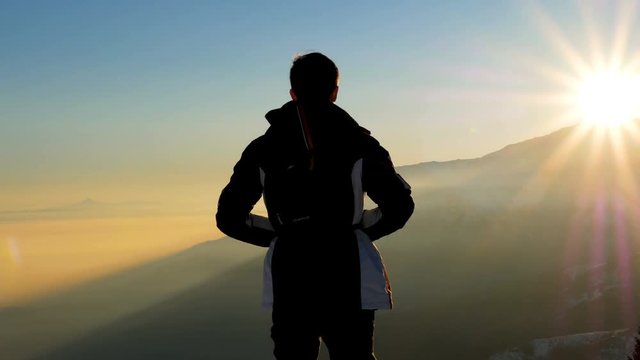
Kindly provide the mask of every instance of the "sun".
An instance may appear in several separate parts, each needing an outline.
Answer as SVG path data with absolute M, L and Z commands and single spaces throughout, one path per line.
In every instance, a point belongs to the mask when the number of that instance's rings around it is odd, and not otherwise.
M 603 70 L 587 74 L 579 83 L 575 92 L 575 107 L 583 123 L 601 127 L 615 127 L 626 123 L 640 116 L 640 75 L 616 70 Z

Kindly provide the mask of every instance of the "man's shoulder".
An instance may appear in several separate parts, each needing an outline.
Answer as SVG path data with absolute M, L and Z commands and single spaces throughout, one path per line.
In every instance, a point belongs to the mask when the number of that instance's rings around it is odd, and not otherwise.
M 361 145 L 366 155 L 375 156 L 388 156 L 388 153 L 380 143 L 371 133 L 368 129 L 360 126 L 358 132 Z
M 254 157 L 259 155 L 259 154 L 263 153 L 267 145 L 267 138 L 266 134 L 264 134 L 259 136 L 250 142 L 246 147 L 243 153 L 244 156 L 250 156 Z

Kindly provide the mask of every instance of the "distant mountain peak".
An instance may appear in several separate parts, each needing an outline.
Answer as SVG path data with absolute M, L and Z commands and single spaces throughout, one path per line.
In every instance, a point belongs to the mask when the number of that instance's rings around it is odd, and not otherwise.
M 92 198 L 89 197 L 77 203 L 70 205 L 70 207 L 78 208 L 79 207 L 91 207 L 103 205 L 107 205 L 105 203 L 97 201 Z

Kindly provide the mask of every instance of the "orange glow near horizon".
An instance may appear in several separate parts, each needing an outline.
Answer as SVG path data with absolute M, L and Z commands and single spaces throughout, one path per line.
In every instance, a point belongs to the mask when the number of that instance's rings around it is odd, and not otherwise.
M 116 218 L 78 219 L 6 223 L 0 224 L 0 307 L 9 306 L 31 301 L 43 296 L 56 293 L 76 285 L 95 279 L 181 251 L 202 242 L 222 237 L 215 227 L 211 216 L 166 216 L 150 218 Z

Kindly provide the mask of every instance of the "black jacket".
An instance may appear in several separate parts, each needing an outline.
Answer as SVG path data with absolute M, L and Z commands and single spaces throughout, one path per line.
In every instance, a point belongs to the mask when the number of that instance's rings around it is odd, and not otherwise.
M 390 308 L 390 290 L 381 257 L 371 242 L 402 228 L 413 212 L 414 205 L 410 195 L 410 187 L 395 171 L 387 151 L 363 128 L 359 126 L 344 110 L 333 104 L 312 108 L 303 108 L 295 102 L 289 102 L 265 115 L 271 125 L 265 134 L 253 141 L 244 151 L 228 184 L 221 193 L 216 216 L 218 228 L 229 236 L 254 245 L 270 247 L 265 264 L 265 305 L 270 305 L 274 299 L 276 303 L 299 304 L 302 297 L 312 297 L 322 304 L 357 303 L 362 308 Z M 388 299 L 388 307 L 377 300 L 367 303 L 366 294 L 369 280 L 379 284 L 381 275 L 385 280 L 381 290 Z M 251 210 L 262 195 L 267 208 L 268 218 L 252 215 Z M 363 210 L 363 202 L 365 193 L 378 205 L 375 210 Z M 373 276 L 365 263 L 372 260 Z M 333 291 L 322 292 L 323 286 Z M 269 293 L 272 284 L 274 292 Z M 292 291 L 292 287 L 301 291 Z

